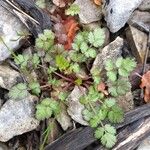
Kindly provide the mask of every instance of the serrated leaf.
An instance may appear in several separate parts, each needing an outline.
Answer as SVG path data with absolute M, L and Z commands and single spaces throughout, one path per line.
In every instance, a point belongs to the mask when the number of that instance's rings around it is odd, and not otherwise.
M 82 113 L 83 114 L 83 118 L 87 121 L 91 121 L 89 120 L 95 115 L 87 109 L 84 109 Z
M 117 140 L 115 135 L 108 133 L 106 133 L 102 136 L 101 140 L 102 144 L 108 148 L 110 148 L 114 146 Z
M 68 61 L 65 57 L 61 55 L 57 55 L 56 58 L 56 65 L 61 71 L 67 69 L 69 66 L 70 65 Z
M 124 77 L 128 77 L 129 76 L 129 72 L 123 68 L 119 68 L 118 71 L 119 75 Z
M 72 4 L 65 12 L 66 15 L 71 15 L 72 16 L 76 15 L 80 12 L 80 8 L 79 5 L 75 4 Z
M 117 65 L 115 66 L 119 68 L 120 66 L 121 68 L 121 66 L 123 62 L 123 58 L 121 57 L 119 58 L 118 58 L 115 64 Z
M 97 128 L 94 134 L 95 138 L 99 139 L 103 136 L 105 131 L 103 127 L 98 127 L 100 128 Z
M 89 121 L 91 122 L 89 122 L 91 127 L 94 128 L 98 126 L 100 122 L 100 119 L 98 115 L 96 115 Z
M 80 49 L 82 53 L 86 53 L 86 52 L 88 49 L 89 48 L 86 42 L 84 42 L 80 45 Z
M 113 98 L 109 98 L 105 100 L 104 104 L 108 107 L 110 108 L 111 107 L 115 105 L 116 104 L 116 100 Z
M 116 106 L 114 106 L 111 111 L 108 112 L 108 118 L 110 122 L 115 123 L 119 123 L 123 121 L 123 111 L 120 107 Z
M 112 126 L 110 124 L 106 124 L 105 127 L 105 132 L 111 133 L 112 134 L 116 134 L 116 129 Z
M 85 56 L 89 58 L 89 57 L 94 58 L 95 58 L 97 54 L 95 49 L 94 48 L 90 48 L 85 52 Z
M 30 84 L 29 82 L 29 87 L 31 90 L 33 94 L 39 95 L 41 91 L 40 84 L 37 82 L 31 82 Z
M 28 94 L 27 88 L 27 85 L 23 83 L 20 83 L 16 85 L 11 88 L 8 94 L 10 98 L 15 100 L 19 100 L 23 99 L 28 96 L 29 92 Z
M 50 98 L 46 98 L 42 100 L 41 105 L 46 106 L 50 106 L 51 102 L 51 99 Z
M 105 69 L 108 71 L 110 71 L 114 69 L 114 62 L 113 64 L 112 60 L 107 60 L 105 63 Z
M 116 87 L 112 86 L 111 88 L 110 86 L 108 90 L 109 92 L 112 96 L 117 97 L 118 96 L 117 89 Z
M 107 76 L 109 80 L 114 81 L 112 82 L 116 81 L 117 77 L 117 73 L 114 71 L 109 71 L 108 73 L 107 71 Z

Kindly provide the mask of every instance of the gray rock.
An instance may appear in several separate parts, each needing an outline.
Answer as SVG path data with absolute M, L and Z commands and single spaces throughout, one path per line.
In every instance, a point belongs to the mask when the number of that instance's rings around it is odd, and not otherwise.
M 137 149 L 138 150 L 150 150 L 150 136 L 144 140 Z
M 101 9 L 94 4 L 91 0 L 76 0 L 74 3 L 78 5 L 79 5 L 80 9 L 79 16 L 81 23 L 87 24 L 95 21 L 99 21 L 101 19 L 102 13 Z
M 4 41 L 11 51 L 13 51 L 21 46 L 21 42 L 22 38 L 18 38 L 20 37 L 16 34 L 18 33 L 24 33 L 22 32 L 28 33 L 28 32 L 25 26 L 11 13 L 3 7 L 4 3 L 3 1 L 0 1 L 0 32 L 0 37 L 2 37 L 3 41 Z M 3 43 L 4 42 L 0 42 L 0 61 L 2 61 L 9 57 L 11 53 L 8 49 Z
M 135 57 L 137 59 L 138 63 L 142 63 L 142 64 L 144 63 L 144 59 L 145 53 L 147 49 L 147 47 L 148 35 L 145 33 L 141 31 L 134 27 L 130 26 L 129 27 L 127 31 L 126 29 L 126 32 L 127 40 L 131 48 L 132 52 L 132 53 Z
M 133 11 L 140 5 L 143 0 L 110 0 L 108 4 L 106 4 L 105 8 L 104 6 L 104 11 L 105 19 L 107 23 L 108 28 L 109 26 L 110 31 L 114 33 L 116 32 L 124 26 L 128 20 Z
M 119 37 L 118 37 L 114 40 L 116 41 L 111 42 L 109 45 L 105 46 L 102 50 L 97 56 L 93 64 L 93 66 L 91 70 L 91 71 L 96 68 L 100 68 L 98 69 L 103 70 L 105 62 L 106 62 L 106 60 L 110 59 L 115 60 L 119 57 L 121 56 L 123 44 L 123 39 Z
M 139 10 L 146 11 L 150 10 L 150 0 L 143 0 L 143 2 L 141 4 L 138 8 Z
M 34 118 L 34 101 L 38 99 L 37 98 L 30 95 L 30 96 L 20 101 L 9 100 L 4 104 L 0 110 L 0 141 L 5 142 L 14 137 L 15 136 L 20 135 L 26 132 L 28 132 L 35 129 L 39 125 L 39 121 Z
M 61 104 L 61 109 L 62 107 L 61 112 L 57 117 L 58 118 L 56 118 L 59 123 L 64 131 L 66 131 L 70 126 L 71 128 L 72 124 L 71 119 L 66 110 L 67 109 L 65 105 L 63 104 Z
M 7 65 L 0 65 L 0 87 L 1 87 L 8 90 L 12 88 L 11 87 L 15 85 L 17 82 L 18 81 L 20 80 L 21 82 L 21 74 L 20 76 L 19 72 L 16 71 L 11 68 Z
M 79 98 L 83 95 L 85 94 L 86 90 L 85 88 L 80 86 L 80 88 L 77 86 L 76 85 L 74 89 L 68 97 L 67 102 L 68 100 L 68 107 L 67 111 L 69 115 L 70 115 L 72 119 L 79 123 L 83 125 L 88 125 L 88 123 L 83 119 L 82 114 L 83 109 L 84 111 L 84 106 L 79 102 Z
M 128 24 L 133 26 L 143 31 L 148 32 L 149 32 L 150 24 L 150 12 L 147 12 L 135 11 L 130 18 L 128 22 Z

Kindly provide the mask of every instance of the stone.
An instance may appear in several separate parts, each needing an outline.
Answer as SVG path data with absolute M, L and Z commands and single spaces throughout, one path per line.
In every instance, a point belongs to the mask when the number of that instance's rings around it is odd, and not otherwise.
M 144 140 L 137 149 L 138 150 L 150 150 L 150 136 Z
M 34 118 L 34 113 L 35 109 L 34 102 L 37 101 L 37 98 L 31 95 L 22 100 L 18 101 L 16 101 L 11 99 L 6 102 L 2 107 L 0 110 L 0 140 L 1 142 L 5 142 L 9 140 L 15 136 L 20 135 L 24 133 L 28 132 L 37 128 L 39 124 L 39 121 Z
M 79 16 L 81 23 L 86 24 L 88 24 L 92 22 L 99 21 L 101 19 L 102 13 L 101 8 L 97 6 L 90 0 L 77 0 L 73 3 L 79 5 L 80 9 Z
M 84 111 L 84 106 L 79 102 L 79 98 L 85 94 L 86 90 L 85 88 L 80 86 L 81 87 L 76 86 L 75 87 L 71 93 L 68 97 L 67 99 L 68 103 L 68 107 L 67 111 L 69 115 L 70 115 L 73 120 L 83 125 L 88 125 L 88 123 L 83 119 L 82 114 L 83 109 Z
M 139 29 L 140 30 L 141 30 L 148 33 L 149 32 L 150 24 L 150 12 L 142 12 L 137 10 L 137 11 L 134 12 L 130 18 L 128 22 L 128 24 L 133 26 Z
M 116 100 L 117 104 L 125 111 L 123 112 L 127 112 L 133 109 L 134 109 L 134 105 L 133 96 L 130 88 L 129 92 L 122 96 L 117 97 Z
M 147 48 L 148 36 L 147 34 L 141 31 L 134 27 L 130 26 L 129 27 L 127 31 L 126 29 L 126 34 L 127 40 L 131 48 L 132 52 L 132 53 L 135 57 L 138 63 L 142 63 L 142 64 L 144 63 L 144 59 Z
M 107 23 L 107 25 L 111 32 L 115 33 L 116 32 L 122 28 L 126 23 L 134 10 L 140 5 L 143 0 L 112 0 L 108 2 L 108 5 L 106 2 L 106 6 L 102 9 L 104 9 L 103 13 L 104 12 L 105 19 Z
M 142 11 L 146 11 L 150 10 L 150 0 L 143 0 L 143 1 L 139 7 L 137 8 Z
M 14 86 L 18 81 L 22 81 L 22 77 L 21 77 L 20 73 L 11 68 L 7 65 L 0 65 L 0 87 L 4 88 L 5 89 L 10 90 L 12 86 Z
M 118 37 L 115 40 L 108 45 L 104 47 L 101 51 L 97 56 L 93 64 L 91 71 L 96 68 L 101 69 L 99 70 L 103 70 L 104 69 L 104 65 L 107 60 L 110 59 L 115 60 L 119 57 L 121 56 L 122 50 L 124 43 L 122 38 Z
M 0 62 L 3 61 L 9 57 L 12 52 L 9 51 L 12 50 L 10 51 L 13 51 L 17 49 L 23 44 L 22 39 L 18 34 L 19 33 L 28 33 L 28 31 L 26 27 L 21 23 L 17 17 L 16 17 L 10 12 L 5 8 L 3 7 L 4 3 L 3 1 L 0 1 L 0 17 L 1 15 L 0 24 L 0 36 L 3 40 L 6 43 L 0 42 Z M 8 47 L 10 49 L 8 51 Z M 6 46 L 7 44 L 7 48 Z
M 56 118 L 59 123 L 64 131 L 66 131 L 70 126 L 71 128 L 72 124 L 71 119 L 66 110 L 67 109 L 65 105 L 63 104 L 61 104 L 61 109 L 62 107 L 61 112 Z

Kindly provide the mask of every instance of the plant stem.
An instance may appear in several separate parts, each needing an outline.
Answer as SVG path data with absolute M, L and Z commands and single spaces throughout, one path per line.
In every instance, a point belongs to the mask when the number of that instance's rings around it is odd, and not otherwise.
M 65 80 L 71 82 L 75 82 L 73 80 L 64 76 L 63 75 L 56 72 L 54 72 L 54 74 L 60 77 Z

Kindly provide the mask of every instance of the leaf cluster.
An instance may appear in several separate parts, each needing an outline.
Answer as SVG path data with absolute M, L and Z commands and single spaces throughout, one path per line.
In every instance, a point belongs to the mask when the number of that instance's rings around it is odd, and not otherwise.
M 39 103 L 36 107 L 36 113 L 35 115 L 38 120 L 43 120 L 52 116 L 53 115 L 55 116 L 59 114 L 60 112 L 60 106 L 58 102 L 51 98 L 46 98 L 42 100 L 41 103 Z

